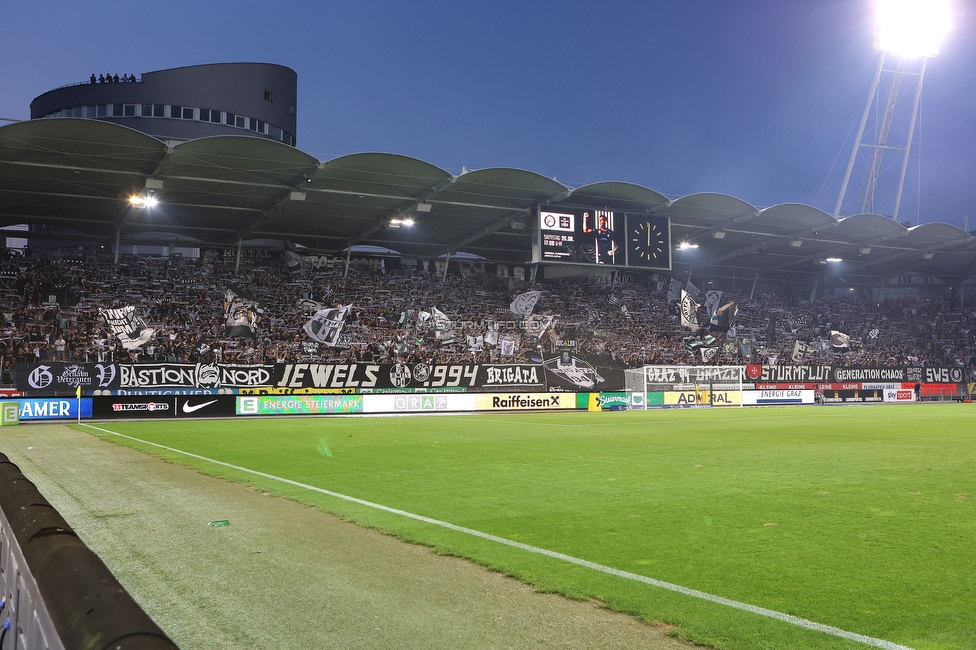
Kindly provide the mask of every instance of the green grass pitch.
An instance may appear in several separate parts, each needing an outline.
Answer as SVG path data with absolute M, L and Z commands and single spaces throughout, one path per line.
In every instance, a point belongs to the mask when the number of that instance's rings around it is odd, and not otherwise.
M 174 448 L 594 562 L 918 649 L 976 648 L 976 412 L 971 405 L 893 405 L 843 408 L 787 408 L 375 418 L 351 417 L 160 422 L 114 422 L 96 426 Z M 501 570 L 546 590 L 576 598 L 594 598 L 648 620 L 675 624 L 680 637 L 719 648 L 852 648 L 860 644 L 650 586 L 112 436 L 82 426 L 87 431 L 214 474 L 317 505 L 340 516 Z

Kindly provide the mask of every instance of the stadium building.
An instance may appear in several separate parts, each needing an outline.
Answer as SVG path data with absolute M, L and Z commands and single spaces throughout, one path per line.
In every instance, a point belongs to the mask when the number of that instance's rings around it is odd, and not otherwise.
M 284 66 L 262 63 L 224 63 L 193 66 L 143 73 L 139 78 L 128 74 L 92 74 L 88 82 L 76 83 L 49 91 L 34 99 L 30 107 L 31 119 L 63 117 L 90 118 L 121 125 L 150 135 L 168 144 L 219 135 L 247 135 L 266 138 L 292 146 L 296 144 L 297 76 L 295 71 Z

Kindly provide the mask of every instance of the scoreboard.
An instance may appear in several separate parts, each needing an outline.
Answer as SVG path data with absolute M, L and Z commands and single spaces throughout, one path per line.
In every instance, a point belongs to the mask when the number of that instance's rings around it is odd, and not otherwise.
M 534 239 L 533 257 L 535 262 L 550 262 L 580 265 L 602 265 L 662 270 L 671 270 L 671 243 L 670 220 L 666 217 L 616 211 L 545 206 L 539 209 L 538 227 Z

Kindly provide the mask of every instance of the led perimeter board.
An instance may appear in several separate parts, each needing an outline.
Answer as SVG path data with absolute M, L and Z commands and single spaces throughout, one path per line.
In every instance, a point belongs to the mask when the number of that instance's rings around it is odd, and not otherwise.
M 533 261 L 544 263 L 562 263 L 578 265 L 601 265 L 660 270 L 671 270 L 671 239 L 670 220 L 666 217 L 601 209 L 541 206 L 538 211 L 538 228 L 534 234 Z

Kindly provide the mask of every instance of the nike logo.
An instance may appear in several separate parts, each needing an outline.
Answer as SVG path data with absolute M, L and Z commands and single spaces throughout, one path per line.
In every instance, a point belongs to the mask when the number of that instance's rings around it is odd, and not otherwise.
M 216 402 L 219 401 L 215 399 L 210 401 L 199 404 L 194 406 L 190 406 L 189 402 L 184 403 L 182 408 L 183 412 L 189 414 L 201 409 Z

